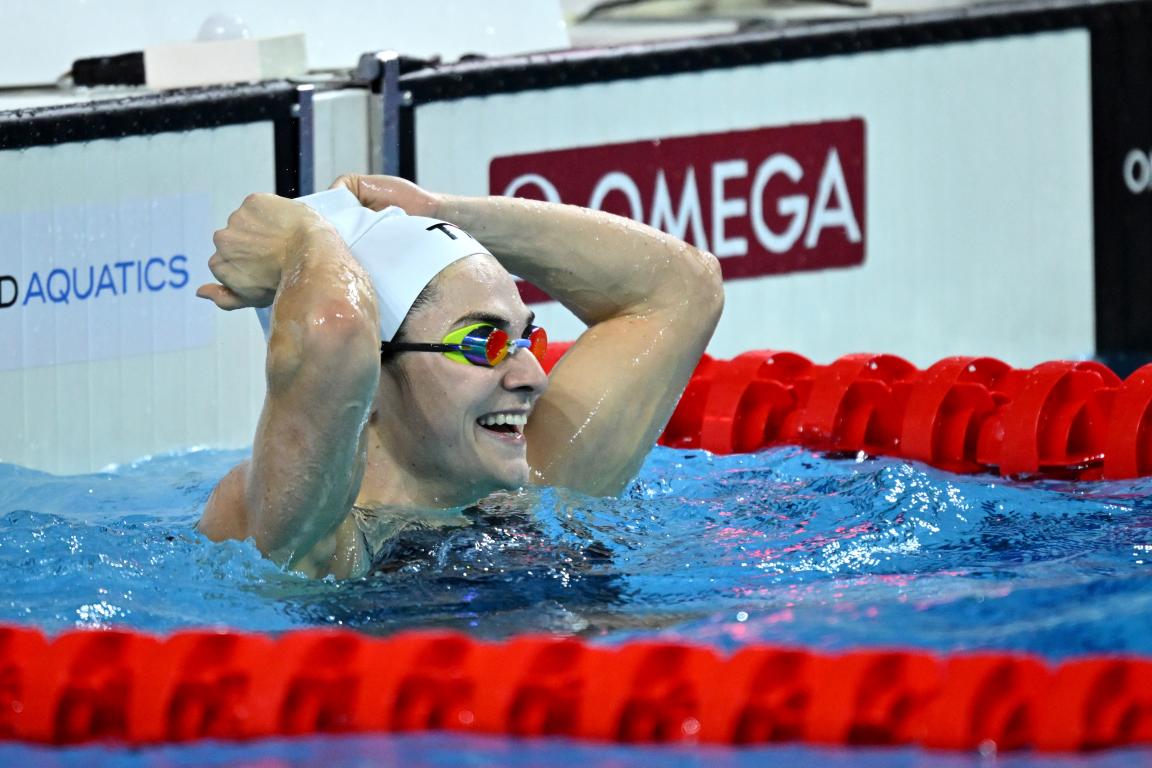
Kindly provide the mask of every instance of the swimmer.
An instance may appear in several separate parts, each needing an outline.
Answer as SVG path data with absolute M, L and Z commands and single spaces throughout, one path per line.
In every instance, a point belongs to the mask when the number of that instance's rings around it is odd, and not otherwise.
M 460 516 L 460 509 L 499 492 L 535 484 L 567 487 L 589 495 L 616 495 L 634 477 L 670 416 L 715 328 L 723 306 L 721 274 L 716 257 L 645 225 L 606 213 L 571 206 L 508 198 L 441 195 L 394 177 L 349 175 L 338 179 L 331 192 L 294 201 L 267 194 L 251 194 L 214 237 L 216 252 L 208 263 L 217 282 L 201 286 L 197 294 L 224 310 L 257 308 L 267 319 L 266 397 L 256 430 L 252 456 L 225 475 L 207 502 L 198 528 L 213 540 L 251 538 L 266 557 L 312 576 L 353 577 L 371 572 L 376 546 L 363 527 L 365 518 Z M 537 357 L 547 342 L 511 275 L 521 276 L 548 292 L 588 326 L 548 376 Z M 434 247 L 398 232 L 416 221 L 419 237 L 440 237 Z M 372 229 L 349 246 L 349 232 Z

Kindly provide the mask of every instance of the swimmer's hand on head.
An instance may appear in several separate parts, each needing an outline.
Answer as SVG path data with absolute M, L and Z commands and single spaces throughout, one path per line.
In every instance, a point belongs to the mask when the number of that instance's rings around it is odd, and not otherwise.
M 270 306 L 280 283 L 286 261 L 312 248 L 321 248 L 340 244 L 339 236 L 321 216 L 303 204 L 270 194 L 251 194 L 229 218 L 227 227 L 216 232 L 213 239 L 217 250 L 209 260 L 210 270 L 219 282 L 206 284 L 198 288 L 197 295 L 212 301 L 223 310 Z
M 425 190 L 407 179 L 396 177 L 375 175 L 345 174 L 336 179 L 330 188 L 335 189 L 343 187 L 352 192 L 365 207 L 378 211 L 393 205 L 402 208 L 407 214 L 435 218 L 441 217 L 440 208 L 446 196 Z

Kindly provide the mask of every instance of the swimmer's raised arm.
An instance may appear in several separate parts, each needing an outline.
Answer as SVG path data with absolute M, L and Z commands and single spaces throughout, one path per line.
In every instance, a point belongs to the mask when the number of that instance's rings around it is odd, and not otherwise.
M 368 208 L 399 205 L 412 213 L 441 218 L 461 226 L 489 248 L 507 270 L 527 278 L 561 302 L 589 326 L 551 374 L 548 390 L 539 400 L 526 428 L 529 462 L 541 483 L 561 485 L 594 494 L 617 494 L 635 474 L 673 410 L 713 332 L 724 304 L 720 267 L 715 257 L 675 238 L 628 219 L 583 208 L 498 197 L 466 197 L 432 194 L 404 180 L 388 177 L 346 176 L 337 181 L 352 190 Z
M 337 543 L 359 540 L 339 533 L 358 492 L 364 466 L 362 436 L 379 379 L 379 337 L 376 299 L 367 276 L 331 226 L 305 205 L 271 195 L 251 195 L 214 237 L 217 250 L 209 265 L 219 284 L 202 285 L 197 294 L 228 310 L 273 305 L 266 369 L 267 394 L 256 432 L 251 462 L 240 465 L 221 481 L 204 510 L 199 529 L 213 539 L 253 537 L 258 548 L 273 559 L 321 576 L 332 568 L 354 570 L 358 552 L 332 552 Z

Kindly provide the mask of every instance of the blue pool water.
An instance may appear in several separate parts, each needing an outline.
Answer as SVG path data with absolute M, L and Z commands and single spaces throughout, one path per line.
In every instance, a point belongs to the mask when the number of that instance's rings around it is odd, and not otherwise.
M 1152 480 L 1118 483 L 1010 482 L 991 476 L 959 476 L 892 459 L 829 459 L 795 448 L 725 457 L 659 448 L 653 452 L 633 486 L 619 499 L 593 499 L 551 488 L 508 497 L 469 514 L 461 527 L 406 531 L 384 572 L 357 581 L 311 581 L 266 562 L 248 542 L 210 543 L 193 530 L 199 510 L 217 479 L 243 455 L 237 452 L 196 452 L 156 458 L 91 476 L 58 477 L 0 464 L 0 622 L 32 625 L 53 633 L 77 627 L 123 626 L 157 632 L 210 625 L 269 632 L 312 626 L 347 626 L 378 635 L 415 627 L 451 628 L 489 639 L 542 630 L 609 643 L 656 637 L 702 642 L 728 651 L 754 641 L 829 649 L 876 646 L 918 647 L 938 651 L 1009 649 L 1034 652 L 1049 659 L 1112 652 L 1152 654 Z M 465 739 L 438 735 L 220 745 L 118 753 L 94 747 L 56 751 L 0 745 L 0 764 L 233 765 L 307 765 L 330 753 L 348 756 L 324 765 L 620 765 L 632 759 L 686 765 L 989 765 L 989 758 L 905 750 L 819 750 L 793 746 L 703 753 L 535 742 L 530 746 L 497 739 Z M 1151 751 L 1119 751 L 1060 760 L 1002 755 L 995 765 L 1109 765 L 1152 759 Z

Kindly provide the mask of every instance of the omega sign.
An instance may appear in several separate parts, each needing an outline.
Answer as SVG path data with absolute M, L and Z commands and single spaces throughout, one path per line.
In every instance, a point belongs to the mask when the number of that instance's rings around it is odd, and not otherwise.
M 845 120 L 588 147 L 494 158 L 489 166 L 490 191 L 495 194 L 579 204 L 637 219 L 710 251 L 720 258 L 726 279 L 858 265 L 865 261 L 864 120 Z M 535 301 L 544 295 L 529 289 L 525 297 Z

